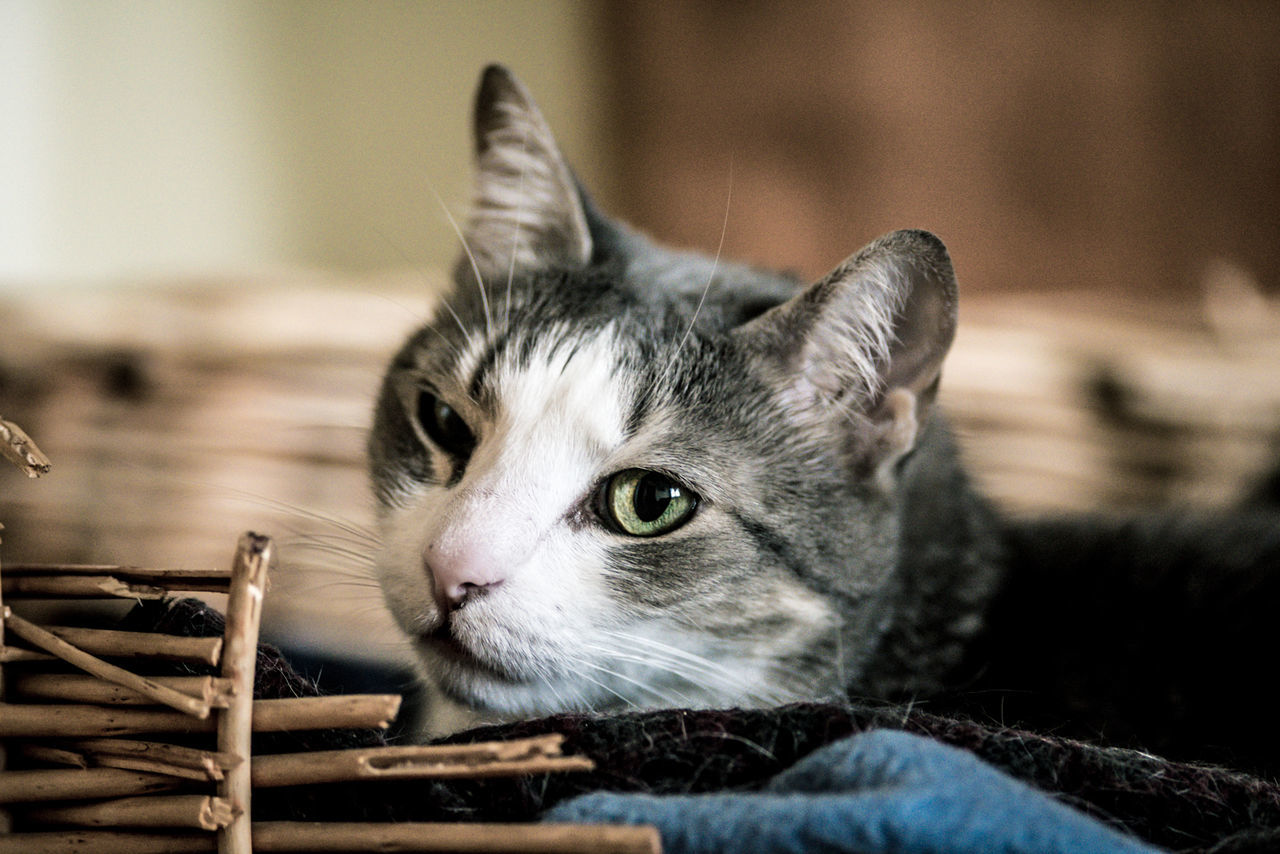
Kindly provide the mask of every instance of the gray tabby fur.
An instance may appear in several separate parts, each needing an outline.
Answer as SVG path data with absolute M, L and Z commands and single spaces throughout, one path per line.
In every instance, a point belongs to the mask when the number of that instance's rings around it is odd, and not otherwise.
M 492 66 L 483 76 L 476 107 L 478 190 L 452 292 L 433 320 L 405 343 L 387 371 L 367 449 L 384 544 L 377 560 L 385 601 L 421 655 L 424 672 L 447 696 L 499 716 L 620 707 L 765 705 L 855 693 L 876 696 L 932 690 L 958 661 L 997 583 L 1000 549 L 991 512 L 970 489 L 933 398 L 956 322 L 956 283 L 946 249 L 923 231 L 898 231 L 873 242 L 812 286 L 769 272 L 664 248 L 600 214 L 578 186 L 531 98 L 506 70 Z M 695 491 L 701 502 L 690 522 L 666 535 L 638 539 L 614 532 L 599 519 L 594 498 L 604 478 L 625 467 L 660 471 Z M 476 436 L 475 450 L 463 458 L 448 454 L 426 437 L 415 410 L 423 387 L 458 412 Z M 432 595 L 432 562 L 468 558 L 492 554 L 495 564 L 454 611 Z

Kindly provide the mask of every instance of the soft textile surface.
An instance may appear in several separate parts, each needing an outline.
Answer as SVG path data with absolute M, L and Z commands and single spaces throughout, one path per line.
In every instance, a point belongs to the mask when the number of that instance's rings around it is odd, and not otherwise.
M 1085 814 L 1163 848 L 1187 852 L 1272 852 L 1280 850 L 1280 784 L 1226 769 L 1172 762 L 1130 750 L 1102 747 L 958 717 L 930 714 L 915 708 L 852 704 L 802 704 L 766 710 L 667 710 L 610 715 L 571 714 L 473 730 L 449 738 L 453 742 L 512 739 L 553 732 L 565 734 L 565 752 L 589 756 L 598 764 L 593 772 L 500 779 L 405 783 L 385 782 L 315 786 L 259 791 L 254 800 L 254 819 L 422 821 L 531 821 L 576 796 L 605 791 L 677 796 L 756 791 L 812 753 L 851 735 L 878 728 L 909 732 L 974 755 L 1002 773 L 1049 794 Z M 221 633 L 222 616 L 191 600 L 173 606 L 141 605 L 127 622 L 127 627 L 192 635 Z M 381 744 L 382 735 L 371 732 L 322 731 L 262 736 L 254 742 L 259 753 Z M 292 696 L 314 692 L 275 651 L 264 647 L 259 654 L 256 696 Z
M 553 822 L 652 824 L 659 828 L 666 854 L 801 854 L 808 852 L 871 854 L 946 852 L 950 854 L 1064 854 L 1087 851 L 1097 854 L 1139 854 L 1156 850 L 1116 831 L 999 772 L 964 751 L 900 731 L 876 730 L 847 738 L 820 749 L 772 779 L 760 791 L 728 794 L 665 795 L 598 793 L 581 796 L 551 810 L 546 819 Z

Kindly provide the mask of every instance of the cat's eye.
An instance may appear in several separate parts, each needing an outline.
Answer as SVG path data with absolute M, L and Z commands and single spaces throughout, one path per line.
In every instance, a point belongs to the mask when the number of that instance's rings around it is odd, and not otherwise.
M 422 428 L 429 438 L 443 450 L 458 457 L 468 457 L 475 446 L 475 436 L 465 421 L 458 412 L 430 391 L 422 390 L 418 393 L 417 406 L 417 417 Z
M 697 507 L 697 498 L 693 492 L 660 473 L 638 469 L 628 469 L 613 475 L 605 484 L 602 498 L 603 510 L 608 519 L 619 531 L 633 536 L 650 537 L 670 532 L 688 521 Z

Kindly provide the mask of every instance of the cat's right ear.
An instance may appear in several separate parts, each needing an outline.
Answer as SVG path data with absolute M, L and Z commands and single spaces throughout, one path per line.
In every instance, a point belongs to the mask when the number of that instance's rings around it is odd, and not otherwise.
M 936 394 L 942 363 L 953 339 L 957 320 L 957 284 L 948 254 L 940 239 L 925 231 L 897 231 L 874 241 L 799 295 L 745 324 L 735 332 L 798 421 L 824 433 L 845 429 L 854 463 L 865 474 L 891 478 L 895 463 L 915 446 L 925 411 Z
M 592 254 L 592 239 L 578 186 L 547 124 L 525 87 L 505 68 L 494 64 L 484 70 L 476 98 L 474 116 L 476 183 L 471 216 L 464 240 L 484 281 L 506 281 L 512 270 L 574 269 L 586 265 Z

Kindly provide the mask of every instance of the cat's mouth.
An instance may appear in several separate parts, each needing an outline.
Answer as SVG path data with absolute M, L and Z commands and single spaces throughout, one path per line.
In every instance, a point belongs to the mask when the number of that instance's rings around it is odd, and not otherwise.
M 418 646 L 427 651 L 447 668 L 477 672 L 485 676 L 505 682 L 514 683 L 523 681 L 518 676 L 474 650 L 456 636 L 447 619 L 434 629 L 418 636 Z

